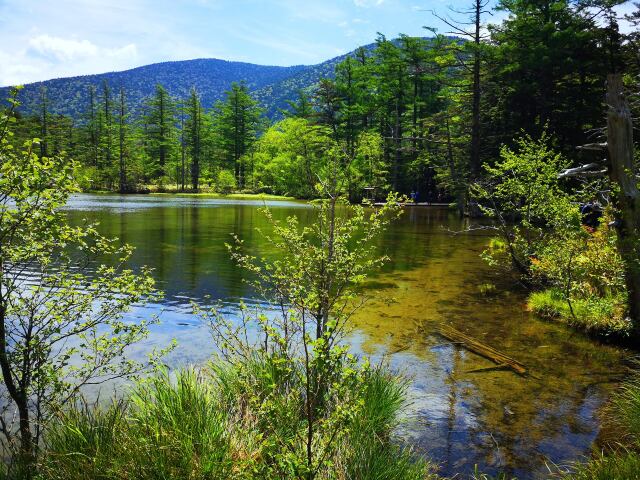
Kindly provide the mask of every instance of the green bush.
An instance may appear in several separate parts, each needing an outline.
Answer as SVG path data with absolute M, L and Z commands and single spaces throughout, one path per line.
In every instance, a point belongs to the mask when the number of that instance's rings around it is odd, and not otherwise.
M 235 177 L 232 171 L 228 170 L 221 170 L 217 173 L 215 184 L 215 188 L 217 192 L 226 194 L 231 193 L 237 188 L 237 185 Z

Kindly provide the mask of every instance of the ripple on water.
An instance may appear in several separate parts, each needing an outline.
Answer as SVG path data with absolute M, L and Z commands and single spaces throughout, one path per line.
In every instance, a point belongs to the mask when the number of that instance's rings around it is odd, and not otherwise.
M 399 222 L 377 240 L 381 251 L 391 257 L 392 261 L 361 290 L 371 301 L 355 316 L 350 340 L 355 351 L 388 361 L 391 367 L 411 378 L 408 403 L 397 435 L 439 464 L 443 474 L 471 473 L 475 465 L 491 474 L 502 470 L 523 479 L 538 478 L 546 472 L 545 462 L 564 464 L 589 454 L 600 430 L 599 410 L 613 388 L 612 377 L 626 351 L 598 344 L 559 325 L 537 320 L 524 309 L 524 295 L 508 291 L 508 280 L 492 273 L 478 256 L 489 238 L 472 234 L 450 235 L 464 226 L 456 217 L 441 209 L 412 208 Z M 161 319 L 148 342 L 135 353 L 141 354 L 151 346 L 162 346 L 177 338 L 179 346 L 166 361 L 174 367 L 207 361 L 215 350 L 207 326 L 192 314 L 192 302 L 205 306 L 220 302 L 220 311 L 230 319 L 238 315 L 241 300 L 252 308 L 265 308 L 247 281 L 246 274 L 235 267 L 225 246 L 233 232 L 243 239 L 245 251 L 259 257 L 278 255 L 262 239 L 255 229 L 270 230 L 257 208 L 264 202 L 157 196 L 79 195 L 68 204 L 71 219 L 99 221 L 101 232 L 135 245 L 134 266 L 150 265 L 165 295 L 164 301 L 135 309 L 131 318 L 158 314 Z M 526 379 L 509 371 L 485 370 L 492 363 L 453 344 L 436 333 L 443 321 L 523 362 L 534 374 Z M 295 213 L 303 226 L 313 222 L 313 212 L 298 202 L 277 202 L 273 211 L 278 220 Z M 496 283 L 498 292 L 487 297 L 481 293 L 481 284 Z

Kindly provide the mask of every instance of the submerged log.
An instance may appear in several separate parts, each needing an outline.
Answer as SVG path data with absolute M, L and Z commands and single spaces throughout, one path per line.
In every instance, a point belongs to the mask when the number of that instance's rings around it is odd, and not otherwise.
M 524 376 L 528 375 L 528 371 L 525 365 L 466 334 L 459 331 L 447 324 L 442 324 L 440 330 L 440 334 L 447 339 L 455 343 L 460 345 L 468 350 L 481 356 L 497 364 L 499 368 L 508 368 L 519 375 Z

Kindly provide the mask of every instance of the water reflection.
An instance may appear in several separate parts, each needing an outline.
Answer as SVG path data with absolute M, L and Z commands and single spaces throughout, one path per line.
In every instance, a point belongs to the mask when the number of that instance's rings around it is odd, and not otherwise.
M 489 472 L 504 471 L 523 479 L 545 477 L 545 462 L 564 463 L 588 454 L 599 432 L 598 410 L 609 394 L 625 352 L 609 346 L 599 345 L 559 325 L 538 321 L 523 309 L 524 295 L 507 291 L 487 298 L 480 292 L 479 284 L 505 282 L 490 272 L 479 257 L 488 237 L 475 234 L 450 234 L 464 226 L 446 210 L 413 208 L 378 240 L 380 250 L 393 259 L 367 286 L 365 292 L 373 298 L 354 320 L 353 347 L 376 358 L 387 358 L 391 365 L 411 377 L 410 403 L 399 435 L 440 464 L 442 473 L 472 472 L 475 464 Z M 269 226 L 258 211 L 261 201 L 235 201 L 147 196 L 75 196 L 68 208 L 73 221 L 98 220 L 101 231 L 136 246 L 135 265 L 151 265 L 166 296 L 162 303 L 139 308 L 132 315 L 144 316 L 160 312 L 162 323 L 155 330 L 149 343 L 160 346 L 177 337 L 180 345 L 169 360 L 174 365 L 203 362 L 213 351 L 207 330 L 191 314 L 190 301 L 206 303 L 206 296 L 223 303 L 228 314 L 234 315 L 241 300 L 260 308 L 260 303 L 239 269 L 235 268 L 224 245 L 234 232 L 243 239 L 248 252 L 259 257 L 277 255 L 265 245 L 256 229 L 268 232 Z M 526 364 L 534 375 L 525 379 L 507 371 L 483 369 L 492 363 L 445 340 L 436 333 L 441 323 L 445 321 Z M 295 213 L 303 226 L 313 221 L 313 212 L 305 204 L 294 202 L 270 202 L 274 217 L 282 219 Z

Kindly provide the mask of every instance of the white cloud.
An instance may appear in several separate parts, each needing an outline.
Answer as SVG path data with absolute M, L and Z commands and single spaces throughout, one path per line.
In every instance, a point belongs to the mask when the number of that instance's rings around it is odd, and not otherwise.
M 80 57 L 95 56 L 99 49 L 92 43 L 86 40 L 77 40 L 54 37 L 45 34 L 30 39 L 28 43 L 30 51 L 47 58 L 55 59 L 61 61 L 69 61 Z
M 25 39 L 23 48 L 18 50 L 3 50 L 0 46 L 0 64 L 5 65 L 0 71 L 0 86 L 24 83 L 51 78 L 66 76 L 100 73 L 106 70 L 121 70 L 134 67 L 139 63 L 138 50 L 134 43 L 118 47 L 102 47 L 86 39 L 67 38 L 45 34 L 37 34 Z
M 112 58 L 127 58 L 136 57 L 137 51 L 135 44 L 131 44 L 118 48 L 101 48 L 86 39 L 80 40 L 57 37 L 44 34 L 29 39 L 28 44 L 28 53 L 35 53 L 45 58 L 56 61 L 65 62 L 82 59 L 90 57 L 104 56 Z
M 368 8 L 374 6 L 379 6 L 383 4 L 385 0 L 354 0 L 354 4 L 358 7 L 364 8 Z

